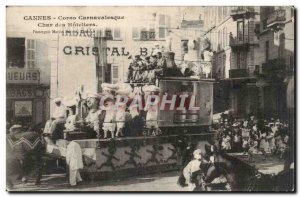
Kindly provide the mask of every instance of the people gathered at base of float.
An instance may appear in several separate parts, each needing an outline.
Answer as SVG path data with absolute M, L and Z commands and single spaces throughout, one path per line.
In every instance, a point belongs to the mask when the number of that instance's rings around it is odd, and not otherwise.
M 61 114 L 69 114 L 61 121 L 57 123 L 64 127 L 64 132 L 86 132 L 86 138 L 106 138 L 138 136 L 155 136 L 161 134 L 158 124 L 157 116 L 158 114 L 158 106 L 152 105 L 148 107 L 144 105 L 149 96 L 154 94 L 158 95 L 159 91 L 158 87 L 154 85 L 145 85 L 142 87 L 133 87 L 128 83 L 119 82 L 115 84 L 103 83 L 101 84 L 102 93 L 86 93 L 81 100 L 77 100 L 74 98 L 65 98 L 53 99 L 56 104 L 54 111 L 54 115 L 63 105 L 64 113 L 62 111 Z M 48 127 L 57 125 L 52 123 L 56 120 L 51 119 L 46 124 L 43 133 L 48 136 L 54 136 L 54 132 L 55 128 L 49 131 Z M 132 103 L 137 94 L 142 101 L 139 103 Z M 129 102 L 124 101 L 125 97 Z M 60 121 L 62 118 L 58 117 Z
M 232 116 L 222 114 L 218 124 L 216 125 L 217 133 L 217 138 L 218 144 L 221 150 L 228 152 L 235 152 L 254 153 L 267 153 L 278 154 L 281 158 L 283 155 L 290 147 L 291 138 L 291 134 L 292 130 L 287 122 L 282 120 L 278 118 L 260 119 L 251 114 L 248 118 L 236 119 L 232 118 Z

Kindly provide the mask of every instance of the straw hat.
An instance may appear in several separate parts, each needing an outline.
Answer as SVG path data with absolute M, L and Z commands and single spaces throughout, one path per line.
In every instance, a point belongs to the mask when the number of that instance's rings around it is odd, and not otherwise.
M 10 132 L 14 132 L 15 129 L 21 129 L 23 127 L 20 125 L 13 125 L 9 130 Z

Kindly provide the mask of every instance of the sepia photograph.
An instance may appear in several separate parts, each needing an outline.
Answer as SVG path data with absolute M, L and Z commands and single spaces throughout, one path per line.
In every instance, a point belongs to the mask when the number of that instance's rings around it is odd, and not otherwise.
M 296 148 L 295 72 L 296 64 L 295 47 L 296 15 L 294 6 L 233 6 L 6 6 L 6 109 L 6 179 L 6 192 L 15 192 L 202 192 L 296 192 L 296 187 Z

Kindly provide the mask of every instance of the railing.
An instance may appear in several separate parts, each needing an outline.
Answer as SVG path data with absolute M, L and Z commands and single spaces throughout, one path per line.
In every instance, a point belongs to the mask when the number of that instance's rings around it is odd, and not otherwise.
M 238 37 L 229 37 L 229 44 L 230 46 L 234 46 L 246 44 L 249 44 L 249 38 L 248 36 L 244 36 L 242 35 Z
M 267 25 L 268 27 L 273 25 L 275 23 L 282 23 L 286 21 L 286 15 L 285 10 L 281 9 L 279 9 L 275 10 L 268 18 L 267 21 Z
M 255 13 L 255 11 L 253 7 L 249 6 L 236 6 L 238 7 L 234 7 L 231 11 L 231 15 L 233 18 L 233 20 L 241 19 L 242 18 L 247 18 L 245 19 L 252 17 L 254 17 Z
M 248 12 L 253 12 L 255 11 L 253 7 L 249 6 L 236 6 L 231 10 L 231 14 L 238 14 Z
M 271 77 L 276 77 L 274 76 L 281 77 L 285 77 L 286 73 L 286 65 L 284 60 L 282 59 L 274 59 L 267 61 L 268 62 L 262 64 L 262 74 Z
M 247 69 L 230 69 L 229 72 L 229 78 L 236 78 L 243 77 L 247 77 L 249 76 L 248 71 Z

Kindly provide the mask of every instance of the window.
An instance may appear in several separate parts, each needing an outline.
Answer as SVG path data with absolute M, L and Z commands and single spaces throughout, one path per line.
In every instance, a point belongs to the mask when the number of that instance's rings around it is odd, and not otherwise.
M 166 25 L 165 16 L 166 15 L 159 15 L 159 25 L 161 26 L 165 26 Z
M 118 70 L 118 66 L 112 66 L 112 82 L 113 84 L 118 83 L 119 75 Z
M 292 5 L 290 9 L 291 13 L 291 18 L 294 17 L 294 7 Z
M 103 35 L 103 33 L 101 29 L 97 29 L 96 32 L 96 37 L 102 37 Z
M 218 50 L 220 50 L 222 45 L 222 33 L 220 29 L 218 32 Z
M 239 21 L 237 24 L 237 36 L 238 42 L 242 42 L 243 41 L 244 31 L 244 22 L 243 21 Z
M 249 43 L 249 25 L 250 21 L 247 21 L 244 25 L 244 41 L 245 43 Z
M 141 40 L 148 40 L 148 32 L 146 28 L 142 28 L 141 31 Z
M 165 36 L 165 28 L 163 27 L 159 27 L 159 38 L 165 38 L 166 34 Z
M 228 44 L 228 38 L 227 27 L 225 27 L 225 31 L 226 29 L 225 34 L 225 46 L 229 45 Z
M 226 45 L 226 29 L 224 26 L 223 31 L 223 49 Z
M 159 23 L 158 34 L 158 38 L 160 39 L 164 39 L 166 35 L 166 16 L 161 14 L 159 16 Z
M 115 28 L 114 31 L 113 39 L 117 39 L 115 40 L 121 39 L 121 33 L 120 28 Z
M 135 27 L 132 29 L 132 39 L 140 39 L 140 34 L 139 36 L 140 31 L 139 33 L 139 28 Z
M 155 28 L 150 28 L 149 33 L 149 40 L 155 40 Z
M 25 66 L 25 38 L 7 38 L 7 67 L 10 68 L 16 67 L 20 68 L 24 68 Z
M 237 69 L 240 69 L 241 65 L 240 58 L 241 54 L 240 56 L 240 52 L 237 52 Z
M 247 65 L 246 67 L 247 63 L 247 53 L 239 52 L 237 52 L 237 69 L 246 69 Z
M 247 53 L 243 52 L 245 53 L 242 53 L 241 60 L 241 69 L 247 69 Z
M 266 41 L 265 46 L 265 60 L 268 61 L 269 59 L 269 41 Z
M 221 22 L 222 20 L 222 8 L 220 5 L 218 8 L 218 12 L 217 10 L 218 14 L 218 22 Z
M 113 36 L 112 38 L 112 30 L 110 28 L 106 28 L 105 31 L 105 36 L 108 40 L 112 40 Z
M 111 72 L 111 64 L 107 64 L 105 70 L 105 82 L 107 83 L 111 83 L 112 79 L 111 81 L 111 75 L 112 77 Z
M 35 66 L 35 52 L 36 44 L 35 40 L 29 39 L 27 41 L 27 67 L 30 68 L 34 68 Z

